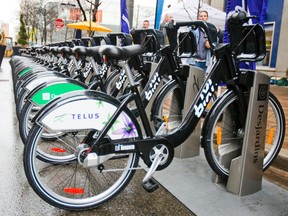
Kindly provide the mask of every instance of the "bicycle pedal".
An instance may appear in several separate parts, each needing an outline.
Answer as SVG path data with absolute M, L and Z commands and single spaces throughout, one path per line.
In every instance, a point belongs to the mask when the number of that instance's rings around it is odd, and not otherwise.
M 143 188 L 148 192 L 151 193 L 155 191 L 155 190 L 159 188 L 159 186 L 157 182 L 155 182 L 157 181 L 153 179 L 149 179 L 148 181 L 142 183 Z

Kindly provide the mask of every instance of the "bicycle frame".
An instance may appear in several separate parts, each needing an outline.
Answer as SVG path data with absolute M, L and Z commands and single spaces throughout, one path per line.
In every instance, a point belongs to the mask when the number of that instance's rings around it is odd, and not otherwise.
M 107 154 L 115 152 L 120 153 L 125 153 L 138 151 L 146 157 L 152 147 L 160 143 L 168 146 L 174 148 L 182 144 L 189 136 L 193 131 L 200 120 L 202 114 L 216 90 L 220 80 L 227 82 L 237 76 L 232 57 L 228 45 L 225 45 L 215 52 L 218 57 L 211 68 L 209 74 L 200 88 L 199 91 L 190 107 L 186 117 L 176 131 L 167 135 L 153 135 L 149 123 L 142 101 L 140 99 L 138 90 L 135 85 L 133 89 L 132 87 L 133 92 L 126 96 L 121 105 L 113 115 L 108 123 L 100 133 L 96 140 L 93 143 L 91 147 L 92 151 L 95 150 L 101 155 Z M 110 144 L 107 144 L 107 149 L 104 144 L 101 148 L 101 152 L 99 152 L 99 146 L 97 145 L 104 137 L 117 118 L 126 106 L 126 105 L 133 100 L 134 100 L 137 106 L 143 126 L 147 136 L 145 139 L 135 140 L 123 142 L 119 140 L 115 141 L 112 140 Z M 133 145 L 135 146 L 134 150 L 112 150 L 116 148 L 111 148 L 111 145 L 116 145 L 120 143 L 124 146 L 125 145 L 129 146 Z M 133 79 L 128 74 L 128 78 L 133 84 Z M 129 70 L 128 64 L 125 64 L 125 70 Z M 165 64 L 167 63 L 164 59 L 160 64 Z

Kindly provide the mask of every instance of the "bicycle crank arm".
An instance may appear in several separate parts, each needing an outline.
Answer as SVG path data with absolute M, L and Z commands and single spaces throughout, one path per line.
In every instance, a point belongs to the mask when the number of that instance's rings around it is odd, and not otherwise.
M 157 182 L 153 179 L 153 175 L 157 168 L 161 162 L 161 161 L 164 157 L 162 153 L 159 152 L 155 157 L 148 171 L 144 177 L 142 181 L 142 185 L 146 191 L 151 192 L 155 191 L 159 186 L 158 186 Z

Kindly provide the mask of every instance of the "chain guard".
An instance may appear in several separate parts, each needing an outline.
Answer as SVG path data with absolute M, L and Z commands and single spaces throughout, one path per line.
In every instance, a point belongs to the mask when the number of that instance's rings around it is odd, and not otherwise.
M 156 170 L 158 170 L 156 171 L 162 170 L 169 166 L 172 161 L 174 157 L 174 149 L 171 145 L 163 144 L 158 144 L 156 145 L 150 149 L 149 154 L 145 155 L 142 155 L 142 157 L 144 161 L 145 164 L 150 168 L 155 157 L 158 152 L 160 151 L 161 155 L 162 153 L 164 157 L 159 165 Z

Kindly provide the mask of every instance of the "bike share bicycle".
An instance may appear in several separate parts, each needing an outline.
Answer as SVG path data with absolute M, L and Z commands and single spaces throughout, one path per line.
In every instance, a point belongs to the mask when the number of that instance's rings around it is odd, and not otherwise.
M 239 68 L 239 62 L 254 62 L 263 60 L 266 54 L 265 32 L 260 24 L 248 25 L 243 25 L 243 23 L 254 17 L 247 17 L 244 11 L 231 14 L 228 20 L 228 29 L 232 54 L 238 75 L 239 84 L 243 89 L 241 80 L 246 79 L 246 89 L 242 90 L 244 100 L 243 110 L 234 108 L 243 102 L 239 102 L 239 96 L 237 96 L 237 88 L 233 91 L 229 91 L 230 83 L 228 83 L 228 91 L 224 92 L 222 96 L 216 101 L 204 122 L 203 126 L 201 142 L 205 152 L 206 159 L 216 174 L 225 179 L 229 177 L 230 163 L 221 163 L 221 156 L 233 149 L 235 158 L 241 154 L 242 145 L 245 131 L 245 123 L 233 120 L 238 118 L 232 115 L 242 115 L 241 112 L 246 113 L 243 117 L 247 114 L 247 107 L 249 90 L 254 78 L 249 74 L 249 70 Z M 263 163 L 264 172 L 272 163 L 280 151 L 284 140 L 286 127 L 285 122 L 285 117 L 283 109 L 277 98 L 269 91 L 268 98 L 268 105 L 266 131 L 265 144 L 265 153 Z M 227 118 L 232 120 L 229 124 Z M 224 115 L 226 119 L 223 120 Z
M 173 127 L 169 127 L 172 131 L 179 126 L 183 118 L 183 111 L 185 90 L 183 94 L 183 89 L 185 89 L 186 82 L 180 83 L 175 83 L 175 79 L 170 82 L 165 84 L 158 95 L 153 106 L 152 115 L 151 117 L 154 121 L 159 123 L 155 124 L 156 129 L 164 122 Z M 265 153 L 263 168 L 264 172 L 269 167 L 278 154 L 282 146 L 285 134 L 285 117 L 283 109 L 277 98 L 269 91 L 268 102 L 268 110 L 266 130 Z M 211 166 L 215 167 L 216 173 L 223 178 L 227 178 L 229 174 L 229 169 L 230 163 L 225 165 L 220 163 L 220 156 L 219 152 L 227 152 L 234 147 L 236 150 L 236 141 L 240 145 L 243 140 L 238 131 L 238 136 L 228 139 L 226 138 L 225 142 L 219 143 L 220 138 L 222 133 L 227 134 L 232 133 L 237 134 L 237 131 L 232 132 L 232 125 L 230 133 L 227 129 L 222 131 L 219 126 L 221 122 L 222 115 L 218 115 L 218 119 L 220 123 L 216 124 L 212 130 L 210 121 L 209 124 L 209 133 L 211 138 L 206 137 L 201 139 L 202 141 L 201 145 L 204 149 L 208 160 Z M 232 62 L 235 66 L 238 77 L 244 71 L 238 68 L 239 61 L 260 61 L 263 57 L 265 50 L 265 39 L 263 29 L 258 25 L 254 27 L 257 32 L 257 39 L 258 44 L 254 41 L 256 48 L 259 49 L 257 54 L 253 55 L 255 50 L 250 54 L 245 56 L 244 55 L 240 56 L 242 47 L 247 45 L 243 38 L 239 38 L 243 34 L 242 31 L 244 28 L 245 34 L 252 27 L 242 26 L 243 23 L 239 21 L 237 24 L 230 23 L 230 33 L 229 35 L 231 43 L 230 42 L 233 60 Z M 207 117 L 202 127 L 206 129 L 207 127 L 207 122 L 211 116 Z M 214 102 L 217 97 L 213 93 L 212 101 Z M 206 114 L 206 109 L 202 112 L 202 116 Z M 238 156 L 240 153 L 242 148 L 238 148 Z M 161 133 L 168 133 L 172 132 L 168 130 Z M 216 139 L 217 133 L 218 129 L 218 143 Z M 231 145 L 225 145 L 225 143 L 231 143 Z M 252 29 L 251 34 L 255 34 Z M 209 143 L 205 141 L 209 139 Z M 219 46 L 223 46 L 220 43 Z M 209 147 L 206 145 L 212 145 Z
M 182 144 L 185 139 L 191 134 L 201 118 L 201 115 L 217 88 L 218 83 L 222 81 L 228 84 L 227 94 L 235 94 L 237 106 L 233 109 L 239 114 L 232 119 L 237 122 L 236 127 L 245 133 L 244 127 L 246 119 L 246 99 L 243 95 L 247 92 L 247 88 L 234 64 L 231 47 L 227 44 L 215 47 L 217 35 L 216 27 L 202 21 L 196 21 L 176 24 L 176 26 L 184 26 L 191 25 L 203 28 L 207 35 L 209 41 L 215 52 L 216 60 L 213 64 L 210 72 L 199 91 L 187 114 L 177 129 L 172 133 L 165 135 L 154 135 L 152 131 L 135 82 L 130 72 L 130 68 L 126 61 L 131 57 L 143 53 L 143 47 L 134 45 L 123 48 L 110 46 L 101 46 L 99 50 L 104 56 L 115 58 L 122 62 L 131 86 L 131 92 L 121 101 L 101 92 L 89 91 L 78 91 L 58 98 L 45 105 L 37 115 L 24 150 L 24 167 L 27 178 L 34 191 L 45 201 L 57 207 L 70 210 L 86 210 L 94 208 L 114 197 L 126 187 L 137 169 L 142 169 L 138 166 L 139 156 L 149 168 L 143 180 L 143 186 L 148 192 L 157 189 L 157 183 L 152 179 L 154 171 L 166 168 L 172 162 L 174 154 L 174 148 Z M 54 164 L 50 157 L 46 159 L 50 162 L 39 160 L 38 149 L 48 144 L 40 136 L 47 131 L 60 132 L 66 132 L 66 136 L 56 137 L 52 142 L 62 142 L 68 137 L 70 143 L 74 142 L 74 160 L 58 161 Z M 144 131 L 142 131 L 138 120 L 131 111 L 127 108 L 127 104 L 135 99 Z M 171 70 L 179 63 L 173 58 L 163 58 L 161 64 Z M 214 110 L 222 108 L 226 97 L 220 96 L 213 106 Z M 212 116 L 213 111 L 209 111 L 208 116 Z M 70 146 L 66 139 L 67 148 Z M 248 20 L 244 18 L 240 22 Z

